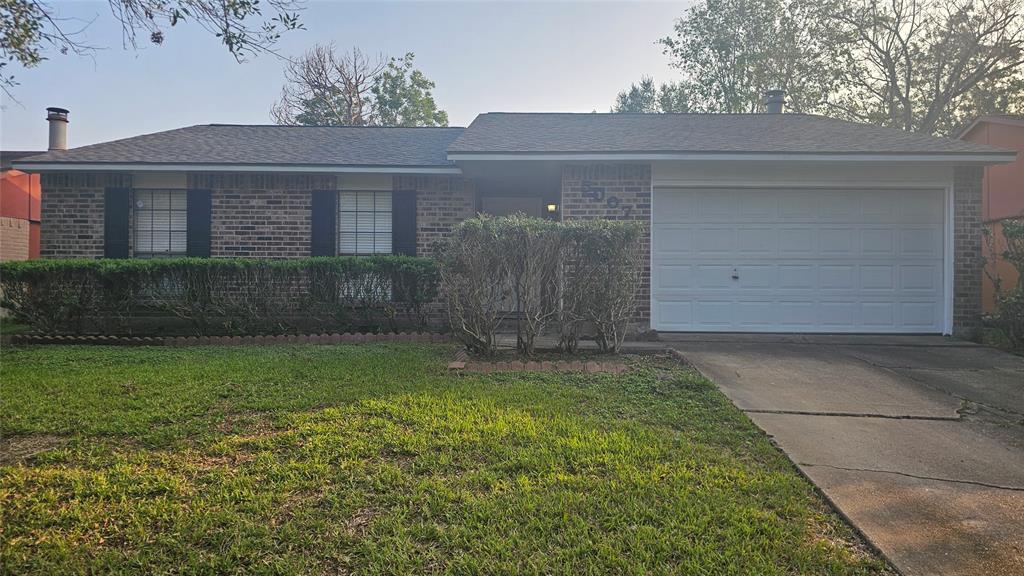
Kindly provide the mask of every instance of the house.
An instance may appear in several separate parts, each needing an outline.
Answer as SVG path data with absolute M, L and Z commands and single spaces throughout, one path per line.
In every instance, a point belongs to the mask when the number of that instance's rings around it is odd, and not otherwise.
M 41 151 L 1 151 L 0 156 L 0 261 L 33 259 L 39 257 L 40 221 L 40 179 L 38 174 L 29 174 L 13 168 L 12 162 L 21 158 L 37 155 Z
M 1016 153 L 978 144 L 800 114 L 652 114 L 482 113 L 466 128 L 319 127 L 200 125 L 35 156 L 15 163 L 21 169 L 42 174 L 42 257 L 150 257 L 166 255 L 280 257 L 337 254 L 393 253 L 426 255 L 453 225 L 482 211 L 497 214 L 520 212 L 562 219 L 597 218 L 640 220 L 650 226 L 639 323 L 659 331 L 910 333 L 967 333 L 980 317 L 981 181 L 984 166 L 1014 161 Z M 51 111 L 51 126 L 66 127 L 67 113 Z
M 1005 250 L 1005 239 L 1002 232 L 1002 221 L 1012 218 L 1024 218 L 1024 156 L 1019 154 L 1014 163 L 987 166 L 984 172 L 982 188 L 982 222 L 991 235 L 983 244 L 983 256 L 986 262 L 986 271 L 982 279 L 983 310 L 988 314 L 997 309 L 995 278 L 1000 279 L 1002 290 L 1012 289 L 1018 283 L 1018 273 L 1011 264 L 994 256 Z M 1024 116 L 1004 115 L 978 117 L 960 133 L 959 138 L 963 140 L 1018 151 L 1024 151 Z

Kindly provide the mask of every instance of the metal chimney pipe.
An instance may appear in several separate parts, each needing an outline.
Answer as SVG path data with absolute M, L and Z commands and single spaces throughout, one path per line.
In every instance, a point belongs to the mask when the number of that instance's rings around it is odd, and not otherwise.
M 783 113 L 785 102 L 786 90 L 769 90 L 764 93 L 763 101 L 767 113 L 772 114 L 778 114 Z
M 67 146 L 68 110 L 57 107 L 47 107 L 47 120 L 49 124 L 49 151 L 67 150 Z

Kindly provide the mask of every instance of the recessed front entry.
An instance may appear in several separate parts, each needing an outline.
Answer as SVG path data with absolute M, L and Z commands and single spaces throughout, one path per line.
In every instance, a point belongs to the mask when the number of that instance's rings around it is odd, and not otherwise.
M 654 190 L 652 244 L 652 328 L 665 331 L 926 333 L 942 333 L 944 324 L 944 248 L 945 194 L 943 190 L 758 189 L 658 188 Z

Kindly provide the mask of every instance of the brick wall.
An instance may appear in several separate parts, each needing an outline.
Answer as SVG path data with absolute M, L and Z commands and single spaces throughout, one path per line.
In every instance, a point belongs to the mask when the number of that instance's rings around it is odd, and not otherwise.
M 28 220 L 3 216 L 5 217 L 0 217 L 0 261 L 25 260 L 29 259 L 29 246 L 30 224 Z
M 98 258 L 104 255 L 104 192 L 106 187 L 131 187 L 131 175 L 107 173 L 53 173 L 43 175 L 41 181 L 42 196 L 41 204 L 40 256 L 44 258 Z
M 651 166 L 646 164 L 592 164 L 588 165 L 568 165 L 563 168 L 562 181 L 562 200 L 561 215 L 563 220 L 583 219 L 637 220 L 649 227 L 651 216 Z M 650 281 L 649 234 L 644 234 L 642 251 L 644 258 L 642 282 L 638 294 L 638 314 L 636 320 L 639 329 L 646 330 L 650 324 Z
M 983 167 L 957 167 L 954 172 L 954 284 L 953 313 L 954 335 L 972 337 L 980 324 L 982 297 L 982 229 L 981 216 L 982 202 L 981 198 Z
M 396 192 L 409 191 L 417 191 L 417 255 L 426 256 L 432 254 L 434 245 L 447 236 L 454 225 L 476 214 L 475 188 L 471 180 L 458 176 L 395 176 L 393 185 Z
M 189 174 L 188 188 L 211 189 L 212 213 L 211 252 L 212 257 L 242 257 L 275 258 L 305 257 L 311 254 L 311 222 L 310 218 L 311 194 L 312 190 L 332 190 L 338 187 L 334 176 L 255 174 Z

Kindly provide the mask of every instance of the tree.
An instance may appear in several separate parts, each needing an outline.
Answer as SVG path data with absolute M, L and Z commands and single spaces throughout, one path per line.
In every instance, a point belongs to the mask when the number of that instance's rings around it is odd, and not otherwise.
M 675 23 L 675 35 L 659 41 L 682 77 L 672 94 L 684 94 L 686 109 L 702 112 L 758 112 L 762 94 L 768 89 L 785 89 L 790 109 L 928 133 L 950 134 L 980 113 L 1024 113 L 1024 19 L 1020 0 L 729 0 L 702 0 Z M 620 94 L 613 109 L 667 111 L 652 102 L 653 83 L 642 84 Z
M 263 0 L 262 6 L 259 0 L 108 0 L 112 14 L 121 23 L 125 44 L 136 48 L 138 34 L 148 34 L 148 41 L 158 45 L 164 43 L 164 29 L 191 21 L 218 37 L 237 60 L 244 61 L 248 56 L 270 51 L 283 32 L 301 28 L 298 12 L 300 0 Z M 13 75 L 6 74 L 5 67 L 15 61 L 23 67 L 33 67 L 45 60 L 47 51 L 54 50 L 62 54 L 89 54 L 96 49 L 82 42 L 81 36 L 85 28 L 68 30 L 68 20 L 61 18 L 57 10 L 40 0 L 0 0 L 0 58 L 0 86 L 6 94 L 17 84 Z M 273 15 L 264 17 L 263 7 L 269 7 Z
M 639 84 L 632 84 L 628 90 L 619 93 L 612 108 L 612 112 L 627 113 L 660 113 L 689 112 L 689 102 L 686 90 L 681 83 L 664 83 L 657 87 L 651 77 L 642 77 Z
M 770 89 L 786 89 L 790 109 L 804 112 L 821 111 L 828 95 L 835 91 L 838 72 L 836 64 L 845 46 L 842 30 L 829 23 L 827 15 L 834 9 L 833 0 L 705 0 L 687 10 L 686 15 L 675 23 L 673 36 L 659 40 L 673 67 L 683 74 L 674 94 L 686 94 L 687 109 L 699 112 L 755 112 L 760 109 L 762 93 Z
M 436 84 L 426 78 L 422 72 L 413 68 L 414 54 L 410 52 L 401 58 L 391 58 L 386 69 L 381 73 L 372 89 L 377 110 L 378 121 L 381 125 L 396 126 L 448 126 L 448 117 L 446 112 L 438 109 L 431 92 Z
M 431 92 L 435 84 L 413 67 L 414 53 L 408 53 L 401 58 L 368 57 L 356 47 L 350 52 L 338 54 L 332 45 L 316 45 L 301 57 L 290 62 L 285 69 L 285 83 L 280 100 L 271 107 L 271 117 L 277 124 L 325 125 L 447 126 L 447 112 L 438 109 Z
M 838 115 L 897 128 L 928 133 L 951 133 L 978 114 L 1024 110 L 1024 18 L 1021 14 L 1022 4 L 1019 0 L 853 0 L 834 16 L 835 21 L 847 28 L 853 37 L 852 49 L 847 51 L 842 81 L 845 91 L 831 103 Z

